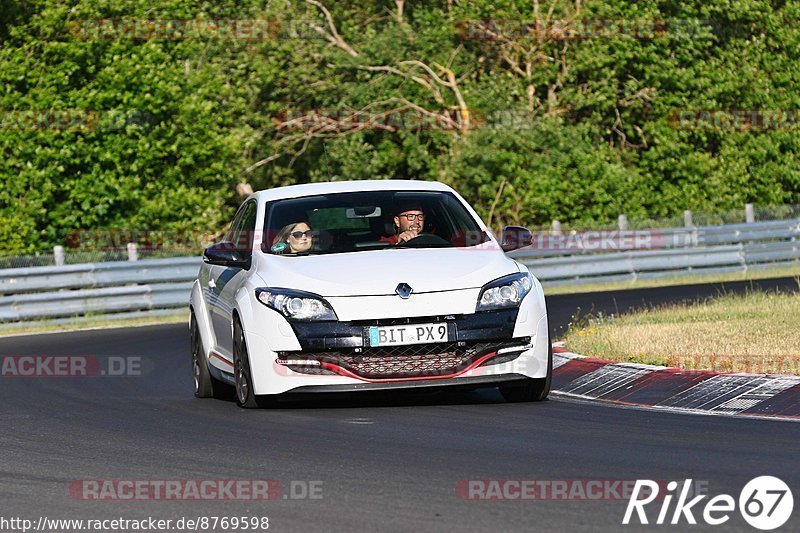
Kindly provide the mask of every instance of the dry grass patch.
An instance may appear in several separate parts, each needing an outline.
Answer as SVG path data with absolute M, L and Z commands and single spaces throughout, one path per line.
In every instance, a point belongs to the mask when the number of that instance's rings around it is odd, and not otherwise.
M 800 329 L 797 324 L 797 318 L 800 314 L 800 295 L 754 292 L 744 295 L 726 295 L 696 304 L 688 304 L 657 308 L 617 317 L 598 317 L 588 319 L 568 330 L 565 346 L 571 351 L 599 358 L 670 366 L 682 368 L 755 373 L 800 374 Z

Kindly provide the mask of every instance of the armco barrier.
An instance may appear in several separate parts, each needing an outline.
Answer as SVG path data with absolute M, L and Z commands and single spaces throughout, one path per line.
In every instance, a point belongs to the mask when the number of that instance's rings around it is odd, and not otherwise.
M 187 308 L 191 281 L 197 276 L 201 261 L 199 257 L 178 258 L 81 264 L 55 267 L 38 267 L 0 270 L 0 323 L 98 314 L 131 312 Z
M 198 256 L 166 259 L 153 259 L 130 262 L 126 261 L 69 265 L 54 267 L 37 267 L 0 270 L 0 294 L 10 294 L 36 292 L 47 290 L 116 286 L 131 284 L 151 284 L 191 280 L 198 273 L 200 264 Z
M 186 307 L 191 287 L 190 280 L 178 283 L 168 283 L 153 285 L 135 285 L 94 289 L 85 289 L 13 295 L 0 298 L 0 322 L 21 321 L 33 319 L 72 316 L 80 316 L 91 314 L 117 313 L 131 311 L 164 309 Z
M 534 246 L 511 252 L 510 256 L 527 265 L 545 286 L 624 280 L 670 278 L 682 275 L 724 273 L 800 264 L 800 219 L 756 223 L 688 228 L 671 228 L 655 230 L 657 249 L 602 252 L 586 249 L 538 249 Z M 81 316 L 89 314 L 160 312 L 171 309 L 186 309 L 192 280 L 196 277 L 200 264 L 200 257 L 183 257 L 61 266 L 7 269 L 0 270 L 0 323 Z

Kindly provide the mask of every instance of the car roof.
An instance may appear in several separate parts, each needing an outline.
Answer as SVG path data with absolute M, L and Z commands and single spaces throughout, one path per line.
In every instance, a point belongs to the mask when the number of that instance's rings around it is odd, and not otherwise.
M 321 182 L 287 186 L 258 191 L 252 194 L 251 198 L 255 197 L 262 202 L 322 194 L 327 194 L 351 192 L 399 190 L 410 191 L 431 191 L 450 192 L 454 191 L 447 185 L 434 181 L 410 180 L 352 180 L 347 181 Z

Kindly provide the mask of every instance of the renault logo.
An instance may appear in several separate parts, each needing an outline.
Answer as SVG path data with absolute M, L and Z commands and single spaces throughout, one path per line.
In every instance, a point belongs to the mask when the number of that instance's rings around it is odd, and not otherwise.
M 410 296 L 413 291 L 412 287 L 406 283 L 401 283 L 396 287 L 395 291 L 401 298 L 406 299 Z

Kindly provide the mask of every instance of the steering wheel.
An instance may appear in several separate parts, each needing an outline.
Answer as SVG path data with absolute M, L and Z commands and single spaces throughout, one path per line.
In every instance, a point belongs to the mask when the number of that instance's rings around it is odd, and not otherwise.
M 420 233 L 414 238 L 397 244 L 398 247 L 420 248 L 429 247 L 452 247 L 453 245 L 448 241 L 437 235 L 430 233 Z

